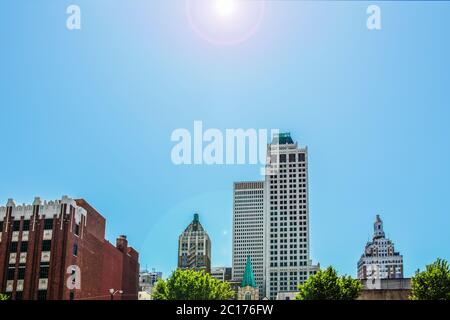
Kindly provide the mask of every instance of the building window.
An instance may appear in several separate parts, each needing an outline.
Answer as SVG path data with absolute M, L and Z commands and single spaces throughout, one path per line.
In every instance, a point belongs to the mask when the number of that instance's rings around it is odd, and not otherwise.
M 76 256 L 77 256 L 78 250 L 78 245 L 75 243 L 73 246 L 73 255 Z
M 38 292 L 37 299 L 40 300 L 46 300 L 47 298 L 47 290 L 39 290 Z
M 53 219 L 45 219 L 44 222 L 44 230 L 52 230 L 53 228 Z
M 20 252 L 24 252 L 23 253 L 27 252 L 28 248 L 28 243 L 29 242 L 25 241 L 26 242 L 22 241 L 20 247 Z
M 23 223 L 22 230 L 25 231 L 29 231 L 30 229 L 30 220 L 24 220 Z
M 79 236 L 80 226 L 79 224 L 75 224 L 75 235 Z
M 19 280 L 23 280 L 25 277 L 25 268 L 23 267 L 19 267 L 18 270 L 18 274 L 17 279 Z
M 23 291 L 17 291 L 15 296 L 15 300 L 23 300 Z
M 13 231 L 19 231 L 20 229 L 20 221 L 13 221 L 13 228 L 12 226 Z
M 41 279 L 47 279 L 49 274 L 49 266 L 47 265 L 42 265 L 40 266 L 39 277 Z
M 7 280 L 14 280 L 15 276 L 15 268 L 9 268 L 7 272 Z
M 51 240 L 43 240 L 42 243 L 42 251 L 50 251 L 51 249 Z
M 11 242 L 10 247 L 10 253 L 16 253 L 17 251 L 17 242 Z
M 72 290 L 69 295 L 69 299 L 72 300 L 74 300 L 75 296 L 74 292 Z

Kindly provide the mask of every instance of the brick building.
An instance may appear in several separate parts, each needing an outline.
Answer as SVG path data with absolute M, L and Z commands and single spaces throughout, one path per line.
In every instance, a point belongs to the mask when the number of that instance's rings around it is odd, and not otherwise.
M 0 292 L 10 295 L 13 300 L 30 300 L 111 299 L 110 289 L 120 290 L 124 293 L 114 295 L 113 299 L 137 299 L 139 270 L 138 252 L 128 245 L 126 237 L 120 235 L 115 246 L 105 240 L 106 219 L 83 199 L 72 199 L 64 195 L 61 200 L 45 202 L 36 197 L 32 205 L 16 205 L 12 199 L 8 200 L 6 207 L 0 207 Z

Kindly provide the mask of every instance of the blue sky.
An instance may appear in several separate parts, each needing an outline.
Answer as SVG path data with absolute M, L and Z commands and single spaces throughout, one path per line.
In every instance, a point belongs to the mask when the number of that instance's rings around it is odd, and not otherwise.
M 177 266 L 177 237 L 197 211 L 213 242 L 213 265 L 231 265 L 232 181 L 259 179 L 259 166 L 173 166 L 170 157 L 172 131 L 178 128 L 192 129 L 194 120 L 202 120 L 206 128 L 277 128 L 290 132 L 295 140 L 309 148 L 311 241 L 312 259 L 324 266 L 332 264 L 342 273 L 356 275 L 356 263 L 371 233 L 375 214 L 381 214 L 386 231 L 404 256 L 406 276 L 438 257 L 450 259 L 450 220 L 448 199 L 450 175 L 450 118 L 448 90 L 450 72 L 450 3 L 379 2 L 382 12 L 382 31 L 369 31 L 366 27 L 366 7 L 373 2 L 324 2 L 270 1 L 258 29 L 249 39 L 237 45 L 225 46 L 210 43 L 195 33 L 186 20 L 185 1 L 48 1 L 17 1 L 1 1 L 0 8 L 0 71 L 1 167 L 0 202 L 12 196 L 19 202 L 31 202 L 36 194 L 48 200 L 59 198 L 64 194 L 85 198 L 107 218 L 107 235 L 112 242 L 118 234 L 127 234 L 131 244 L 140 251 L 142 266 L 155 267 L 167 274 Z M 67 5 L 77 3 L 82 9 L 82 30 L 68 31 L 65 27 Z

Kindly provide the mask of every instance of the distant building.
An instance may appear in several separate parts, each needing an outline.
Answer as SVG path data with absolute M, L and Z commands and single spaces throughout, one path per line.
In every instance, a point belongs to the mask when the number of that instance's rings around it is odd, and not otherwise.
M 211 268 L 211 242 L 207 233 L 199 221 L 199 215 L 194 213 L 194 218 L 193 220 L 179 237 L 178 252 L 178 269 L 190 269 L 198 271 L 204 271 L 210 274 Z
M 399 279 L 403 278 L 403 257 L 399 253 L 395 251 L 393 242 L 385 237 L 385 234 L 383 228 L 383 223 L 379 215 L 377 215 L 374 225 L 373 241 L 367 243 L 363 254 L 358 263 L 358 279 Z M 374 286 L 378 286 L 378 283 L 374 282 Z
M 9 294 L 13 300 L 78 300 L 111 299 L 110 288 L 118 292 L 113 299 L 138 299 L 138 276 L 139 272 L 138 253 L 128 243 L 125 236 L 117 237 L 116 247 L 105 239 L 106 219 L 83 199 L 72 199 L 64 195 L 61 200 L 45 202 L 36 197 L 32 204 L 17 205 L 10 198 L 5 207 L 0 207 L 0 291 Z
M 159 272 L 154 270 L 152 271 L 144 270 L 139 273 L 139 290 L 140 292 L 147 291 L 145 292 L 151 293 L 154 286 L 157 281 L 162 278 L 162 272 Z
M 373 281 L 369 279 L 367 280 L 361 280 L 362 284 L 362 290 L 358 300 L 408 300 L 411 295 L 411 278 L 405 278 L 397 279 L 393 278 L 389 278 L 385 279 L 378 280 L 378 286 L 375 287 Z
M 264 181 L 250 181 L 248 182 L 235 182 L 233 190 L 233 223 L 232 228 L 233 232 L 232 255 L 232 263 L 233 273 L 232 278 L 240 281 L 244 273 L 248 254 L 252 257 L 253 264 L 252 264 L 256 282 L 260 290 L 261 294 L 264 294 L 264 201 Z
M 152 298 L 152 294 L 151 292 L 143 291 L 139 291 L 138 296 L 138 300 L 153 300 Z
M 251 258 L 248 255 L 244 273 L 242 277 L 241 285 L 238 289 L 237 296 L 237 300 L 259 300 L 259 289 L 256 283 L 252 268 Z
M 306 281 L 308 277 L 316 273 L 319 269 L 319 265 L 313 265 L 310 259 L 309 199 L 308 182 L 308 149 L 300 147 L 294 142 L 289 133 L 281 133 L 274 136 L 272 142 L 268 145 L 267 152 L 266 174 L 264 184 L 265 192 L 265 295 L 270 299 L 276 299 L 277 293 L 297 290 L 297 285 Z
M 295 300 L 296 297 L 299 293 L 299 291 L 281 291 L 277 293 L 276 300 Z
M 227 281 L 231 280 L 232 272 L 232 268 L 230 267 L 212 267 L 211 270 L 211 276 L 221 281 Z

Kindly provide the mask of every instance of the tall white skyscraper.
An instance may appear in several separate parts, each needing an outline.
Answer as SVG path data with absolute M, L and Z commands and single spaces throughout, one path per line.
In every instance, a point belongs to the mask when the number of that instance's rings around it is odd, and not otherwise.
M 307 148 L 300 148 L 293 141 L 289 133 L 281 133 L 274 136 L 272 143 L 268 145 L 265 184 L 265 214 L 264 219 L 265 237 L 265 295 L 271 299 L 275 299 L 278 292 L 296 291 L 298 284 L 303 283 L 310 275 L 316 273 L 319 267 L 312 264 L 310 259 L 309 236 L 308 173 L 308 165 Z
M 241 281 L 245 268 L 248 256 L 250 256 L 253 267 L 253 271 L 257 286 L 262 294 L 265 288 L 264 281 L 264 181 L 254 181 L 252 182 L 238 182 L 234 183 L 233 200 L 233 225 L 232 268 L 232 278 Z

